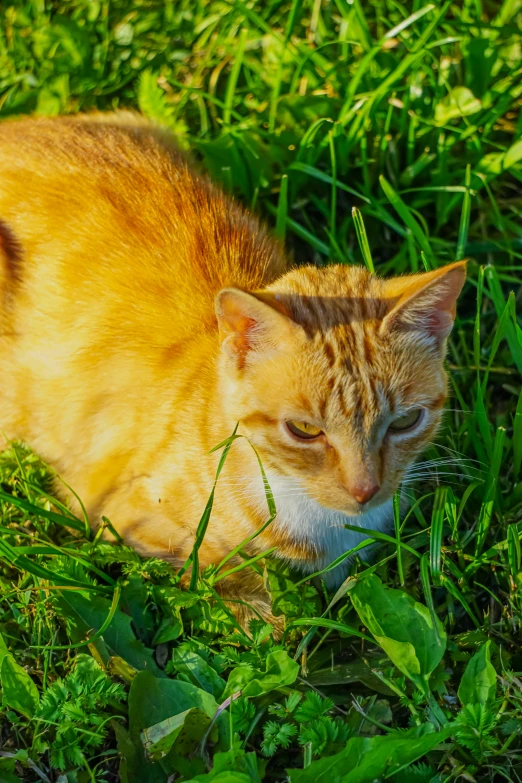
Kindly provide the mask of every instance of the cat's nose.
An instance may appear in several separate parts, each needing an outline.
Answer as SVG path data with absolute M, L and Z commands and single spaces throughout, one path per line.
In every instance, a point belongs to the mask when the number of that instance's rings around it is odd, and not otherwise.
M 379 491 L 380 487 L 376 482 L 371 484 L 354 487 L 352 490 L 352 494 L 359 504 L 364 504 L 370 501 L 375 495 Z

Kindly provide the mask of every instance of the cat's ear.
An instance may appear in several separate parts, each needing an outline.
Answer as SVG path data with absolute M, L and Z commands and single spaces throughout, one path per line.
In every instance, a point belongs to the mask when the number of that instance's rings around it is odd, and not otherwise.
M 397 328 L 422 332 L 427 336 L 436 338 L 441 342 L 447 338 L 452 329 L 456 311 L 456 303 L 465 281 L 466 273 L 466 261 L 461 261 L 426 273 L 404 277 L 393 278 L 384 282 L 385 297 L 390 301 L 390 308 L 381 325 L 381 332 Z
M 298 338 L 298 333 L 302 331 L 300 327 L 288 317 L 274 295 L 261 292 L 253 294 L 234 288 L 225 288 L 218 293 L 215 300 L 215 310 L 218 322 L 220 338 L 225 351 L 236 359 L 239 367 L 244 366 L 248 354 L 266 354 L 277 348 L 281 348 Z

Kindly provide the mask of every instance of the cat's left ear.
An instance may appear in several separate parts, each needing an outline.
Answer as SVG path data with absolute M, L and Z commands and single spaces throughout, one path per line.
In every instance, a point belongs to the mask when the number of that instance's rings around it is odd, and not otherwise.
M 456 311 L 456 303 L 465 281 L 466 273 L 466 261 L 460 261 L 441 268 L 421 274 L 404 277 L 398 277 L 384 282 L 384 295 L 390 302 L 390 308 L 381 325 L 381 332 L 396 328 L 423 332 L 428 336 L 437 338 L 441 342 L 447 338 L 452 329 Z

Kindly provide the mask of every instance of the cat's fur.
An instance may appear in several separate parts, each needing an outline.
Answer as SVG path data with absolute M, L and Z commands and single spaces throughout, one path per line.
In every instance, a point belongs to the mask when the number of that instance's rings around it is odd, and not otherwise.
M 249 437 L 265 467 L 279 512 L 274 522 L 248 548 L 253 554 L 276 545 L 278 554 L 310 572 L 330 562 L 362 537 L 342 527 L 346 523 L 381 529 L 391 517 L 391 497 L 411 463 L 436 432 L 446 395 L 445 346 L 465 274 L 463 262 L 421 275 L 382 280 L 355 266 L 288 268 L 283 250 L 259 223 L 188 164 L 166 135 L 138 119 L 101 118 L 24 120 L 0 124 L 0 427 L 9 438 L 24 440 L 49 462 L 82 499 L 94 525 L 106 515 L 128 542 L 144 554 L 167 557 L 180 566 L 193 546 L 195 531 L 211 490 L 219 455 L 208 452 L 235 430 Z M 200 553 L 200 565 L 217 562 L 267 520 L 268 510 L 256 455 L 246 438 L 234 442 L 217 488 L 211 520 Z M 269 612 L 261 582 L 241 572 L 241 581 L 228 584 L 228 594 Z M 389 422 L 413 406 L 426 409 L 421 427 L 399 437 L 386 435 Z M 283 423 L 289 419 L 309 421 L 324 430 L 327 436 L 306 444 L 291 438 Z M 374 485 L 381 489 L 364 507 L 354 498 Z

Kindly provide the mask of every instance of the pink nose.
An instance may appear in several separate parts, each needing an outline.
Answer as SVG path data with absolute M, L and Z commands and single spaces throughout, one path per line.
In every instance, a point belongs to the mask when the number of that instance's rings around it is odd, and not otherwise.
M 380 485 L 377 484 L 355 487 L 352 492 L 353 496 L 359 504 L 364 504 L 370 501 L 380 489 Z

